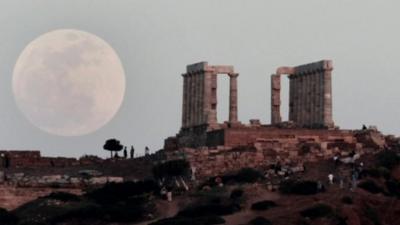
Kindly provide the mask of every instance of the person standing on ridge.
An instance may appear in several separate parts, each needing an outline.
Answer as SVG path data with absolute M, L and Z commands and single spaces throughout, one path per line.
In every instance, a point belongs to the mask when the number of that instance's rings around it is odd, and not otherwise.
M 130 151 L 130 158 L 133 159 L 134 158 L 134 154 L 135 150 L 132 144 Z

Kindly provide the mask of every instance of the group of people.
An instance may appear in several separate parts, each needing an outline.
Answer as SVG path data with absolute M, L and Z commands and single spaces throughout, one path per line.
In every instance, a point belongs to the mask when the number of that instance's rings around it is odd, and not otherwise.
M 135 150 L 133 146 L 131 146 L 130 153 L 130 157 L 131 159 L 135 158 Z M 127 159 L 128 157 L 128 153 L 126 145 L 123 150 L 123 158 Z M 148 146 L 146 146 L 145 149 L 145 156 L 151 155 L 150 154 L 150 150 Z M 114 158 L 120 158 L 120 155 L 119 157 L 118 152 L 116 152 L 114 156 Z
M 337 177 L 332 173 L 328 174 L 327 178 L 330 185 L 332 185 L 336 182 L 338 182 L 341 189 L 344 188 L 346 182 L 347 184 L 348 180 L 350 180 L 349 185 L 350 190 L 352 191 L 356 188 L 357 182 L 363 171 L 364 165 L 363 161 L 358 164 L 357 164 L 353 161 L 352 160 L 351 165 L 352 169 L 351 170 L 350 178 L 345 177 L 338 175 Z M 335 155 L 333 158 L 334 164 L 334 165 L 335 170 L 338 166 L 340 162 L 339 156 Z M 354 157 L 355 153 L 353 150 L 350 154 L 351 157 Z

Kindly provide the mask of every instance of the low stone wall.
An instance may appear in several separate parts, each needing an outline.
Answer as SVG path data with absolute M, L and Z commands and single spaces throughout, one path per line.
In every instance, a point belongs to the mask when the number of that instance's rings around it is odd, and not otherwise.
M 22 151 L 12 150 L 0 150 L 0 168 L 32 168 L 55 167 L 63 167 L 79 165 L 79 161 L 75 158 L 59 157 L 41 157 L 40 151 L 34 150 L 26 150 Z
M 385 137 L 378 132 L 372 131 L 363 131 L 351 133 L 347 132 L 336 132 L 337 136 L 332 132 L 322 131 L 319 136 L 314 134 L 317 132 L 311 133 L 289 134 L 285 136 L 277 136 L 270 138 L 259 138 L 254 142 L 248 145 L 235 147 L 221 146 L 213 148 L 206 147 L 194 148 L 182 148 L 176 151 L 166 151 L 168 160 L 181 158 L 185 158 L 190 162 L 191 166 L 196 168 L 196 177 L 203 178 L 236 171 L 242 168 L 248 167 L 255 168 L 265 167 L 278 163 L 283 166 L 290 168 L 302 168 L 305 162 L 314 162 L 327 159 L 333 159 L 334 156 L 338 156 L 343 159 L 352 157 L 353 154 L 361 155 L 368 151 L 382 148 L 385 144 Z M 359 139 L 356 137 L 364 137 Z

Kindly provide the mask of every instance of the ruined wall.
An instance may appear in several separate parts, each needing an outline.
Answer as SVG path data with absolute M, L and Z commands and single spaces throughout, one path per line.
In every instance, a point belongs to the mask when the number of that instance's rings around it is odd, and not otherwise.
M 0 150 L 0 168 L 31 168 L 54 167 L 66 167 L 70 166 L 79 165 L 79 161 L 75 158 L 59 157 L 41 157 L 40 151 L 34 150 L 30 151 L 30 150 L 21 151 L 13 150 L 9 151 L 5 150 Z
M 343 158 L 349 157 L 350 153 L 353 151 L 358 154 L 363 154 L 367 151 L 373 151 L 384 146 L 385 139 L 379 132 L 365 131 L 340 131 L 295 129 L 291 130 L 287 129 L 273 129 L 265 133 L 263 138 L 259 138 L 260 133 L 248 131 L 231 129 L 227 131 L 228 141 L 237 147 L 223 146 L 211 147 L 189 148 L 182 148 L 174 152 L 169 152 L 167 157 L 169 160 L 185 157 L 196 169 L 196 176 L 200 178 L 204 178 L 235 171 L 247 167 L 255 168 L 260 167 L 264 167 L 278 162 L 282 165 L 286 166 L 295 170 L 302 167 L 305 162 L 314 162 L 326 159 L 332 159 L 334 155 L 338 155 Z M 246 146 L 237 146 L 239 139 L 245 140 L 244 135 L 248 140 L 258 138 Z
M 238 146 L 248 145 L 254 143 L 260 139 L 288 139 L 292 138 L 301 139 L 311 139 L 315 140 L 319 142 L 327 141 L 335 139 L 344 139 L 348 142 L 353 142 L 354 137 L 351 131 L 339 130 L 325 130 L 303 129 L 280 129 L 264 127 L 256 128 L 252 128 L 245 127 L 243 128 L 233 128 L 224 130 L 224 145 L 233 147 Z

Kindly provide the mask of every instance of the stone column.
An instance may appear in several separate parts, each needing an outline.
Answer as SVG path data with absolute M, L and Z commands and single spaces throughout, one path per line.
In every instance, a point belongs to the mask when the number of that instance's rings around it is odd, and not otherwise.
M 205 123 L 204 118 L 204 73 L 200 73 L 202 74 L 199 74 L 199 107 L 198 105 L 199 111 L 199 124 L 203 124 Z
M 320 125 L 324 125 L 323 113 L 324 99 L 324 86 L 323 75 L 323 71 L 320 71 L 318 74 L 318 95 L 319 99 L 318 108 L 318 122 Z
M 280 91 L 281 87 L 280 80 L 280 75 L 278 74 L 272 74 L 271 77 L 271 124 L 276 124 L 281 122 L 280 105 Z
M 305 103 L 305 107 L 304 107 L 306 112 L 305 115 L 304 123 L 308 125 L 310 125 L 311 109 L 311 97 L 310 92 L 311 84 L 311 74 L 305 74 L 305 78 L 306 82 L 304 86 L 305 88 L 306 96 Z
M 294 80 L 293 80 L 291 75 L 288 75 L 289 83 L 289 114 L 288 119 L 289 121 L 293 121 L 294 109 L 294 88 L 293 83 L 294 85 Z
M 183 80 L 183 91 L 182 108 L 182 126 L 183 128 L 187 127 L 187 98 L 188 94 L 187 91 L 188 83 L 188 79 L 186 75 L 184 74 L 182 74 Z
M 204 71 L 204 78 L 203 103 L 203 113 L 204 113 L 203 117 L 206 124 L 210 124 L 211 123 L 210 119 L 211 109 L 211 78 L 212 74 L 210 72 L 206 71 L 205 73 Z
M 291 88 L 293 92 L 292 97 L 293 95 L 292 104 L 293 112 L 292 116 L 290 120 L 294 122 L 296 122 L 298 121 L 299 109 L 299 90 L 298 86 L 299 81 L 298 76 L 292 75 L 290 75 L 290 79 L 292 80 L 291 84 L 293 87 Z
M 332 69 L 330 68 L 329 68 L 324 71 L 324 116 L 324 125 L 328 127 L 332 127 L 334 126 L 332 118 L 332 97 L 331 78 L 331 73 Z
M 304 122 L 304 88 L 304 78 L 303 74 L 299 74 L 299 87 L 298 85 L 299 91 L 299 116 L 297 121 L 300 126 L 302 126 Z
M 218 105 L 217 98 L 217 74 L 213 73 L 211 76 L 211 108 L 209 116 L 210 117 L 209 120 L 211 127 L 215 127 L 216 126 L 218 122 L 217 117 L 217 103 Z
M 238 121 L 238 117 L 237 98 L 237 80 L 238 74 L 236 73 L 232 74 L 228 74 L 230 78 L 230 83 L 229 102 L 229 123 L 237 123 Z
M 197 71 L 195 75 L 194 73 L 194 84 L 193 101 L 194 101 L 193 108 L 193 124 L 194 126 L 198 125 L 198 76 Z
M 194 102 L 195 104 L 194 97 L 195 87 L 194 78 L 194 74 L 190 74 L 190 89 L 189 106 L 189 126 L 193 126 L 194 124 Z
M 315 81 L 316 73 L 313 73 L 309 75 L 310 77 L 310 118 L 309 123 L 310 125 L 314 125 L 315 123 L 315 101 L 316 97 L 315 88 Z

